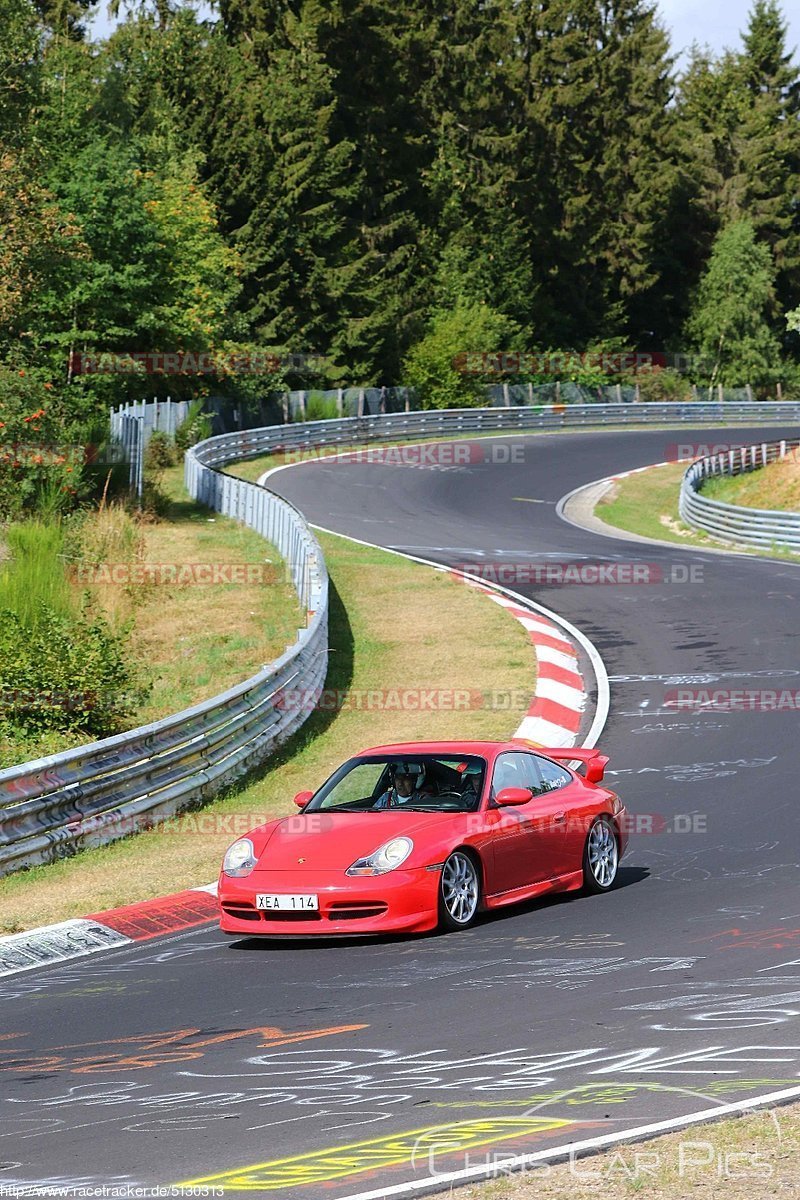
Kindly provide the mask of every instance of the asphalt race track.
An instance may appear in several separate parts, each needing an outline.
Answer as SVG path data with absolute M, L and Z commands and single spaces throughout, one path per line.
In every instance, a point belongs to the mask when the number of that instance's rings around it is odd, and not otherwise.
M 463 935 L 377 941 L 228 942 L 214 927 L 11 978 L 1 986 L 0 1183 L 132 1183 L 149 1186 L 219 1177 L 219 1185 L 305 1200 L 358 1195 L 441 1173 L 699 1111 L 800 1083 L 800 848 L 797 785 L 800 763 L 797 711 L 695 711 L 671 706 L 677 688 L 800 692 L 797 627 L 800 565 L 599 538 L 559 519 L 555 502 L 582 483 L 664 459 L 675 442 L 743 442 L 797 435 L 798 430 L 707 429 L 535 436 L 483 442 L 485 461 L 454 469 L 316 462 L 279 473 L 270 482 L 318 525 L 446 564 L 648 562 L 660 569 L 661 582 L 633 585 L 516 585 L 516 589 L 562 614 L 589 637 L 603 656 L 611 681 L 611 715 L 599 744 L 612 759 L 608 777 L 640 822 L 612 894 L 557 898 L 494 914 Z

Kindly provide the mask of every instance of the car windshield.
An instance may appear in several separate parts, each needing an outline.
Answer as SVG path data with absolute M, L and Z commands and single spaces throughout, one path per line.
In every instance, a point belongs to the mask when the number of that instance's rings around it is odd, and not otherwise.
M 360 757 L 349 760 L 322 786 L 304 811 L 382 812 L 404 808 L 410 811 L 439 812 L 475 812 L 480 804 L 486 772 L 486 761 L 476 756 L 449 757 L 428 755 L 400 755 L 391 757 Z

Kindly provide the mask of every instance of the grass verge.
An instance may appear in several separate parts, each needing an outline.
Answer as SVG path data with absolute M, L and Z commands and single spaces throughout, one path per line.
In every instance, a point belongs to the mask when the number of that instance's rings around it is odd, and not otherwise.
M 276 659 L 294 641 L 305 618 L 280 556 L 257 532 L 192 502 L 183 488 L 181 468 L 172 468 L 159 480 L 164 510 L 158 518 L 135 520 L 122 506 L 108 506 L 49 527 L 30 522 L 9 529 L 7 537 L 12 554 L 19 542 L 42 550 L 15 561 L 0 566 L 0 605 L 28 611 L 42 598 L 66 614 L 78 608 L 85 594 L 124 640 L 126 657 L 132 666 L 130 691 L 137 693 L 124 716 L 124 729 L 147 723 L 202 701 L 251 676 L 260 664 Z M 102 735 L 76 717 L 68 728 L 22 729 L 7 723 L 0 725 L 0 764 L 9 765 L 84 744 Z
M 525 1174 L 458 1189 L 459 1200 L 576 1200 L 628 1200 L 638 1194 L 654 1200 L 720 1200 L 751 1200 L 755 1197 L 795 1196 L 800 1186 L 800 1105 L 795 1104 L 695 1127 L 645 1142 L 620 1145 L 602 1154 L 532 1170 Z
M 780 558 L 797 562 L 797 555 L 777 547 L 762 551 L 748 546 L 727 544 L 688 527 L 679 516 L 678 501 L 681 480 L 686 468 L 685 464 L 671 463 L 664 466 L 657 466 L 619 480 L 596 506 L 595 515 L 608 525 L 642 536 L 700 549 L 727 549 L 737 553 L 747 553 L 757 557 Z M 707 496 L 720 499 L 725 498 L 705 488 Z
M 514 733 L 535 687 L 535 656 L 526 631 L 499 606 L 447 575 L 379 550 L 359 546 L 333 535 L 320 537 L 331 579 L 330 658 L 326 697 L 348 696 L 346 703 L 318 709 L 258 774 L 201 811 L 106 847 L 4 878 L 0 900 L 0 931 L 13 932 L 211 882 L 216 876 L 224 849 L 237 836 L 275 813 L 295 811 L 290 799 L 299 789 L 318 786 L 344 758 L 371 744 L 423 738 L 503 738 Z M 432 689 L 437 703 L 421 710 L 418 689 Z M 395 689 L 412 699 L 396 705 Z M 460 697 L 451 706 L 448 699 L 457 692 Z
M 146 666 L 153 686 L 146 706 L 137 714 L 137 723 L 146 723 L 205 700 L 250 676 L 263 663 L 272 661 L 296 640 L 298 627 L 305 619 L 279 553 L 255 531 L 192 502 L 183 488 L 182 466 L 166 471 L 159 484 L 168 501 L 163 518 L 144 527 L 144 564 L 188 565 L 192 568 L 254 566 L 252 582 L 231 582 L 199 584 L 192 581 L 193 570 L 188 571 L 189 581 L 182 584 L 150 584 L 136 590 L 131 648 L 136 658 Z
M 722 476 L 709 479 L 702 490 L 709 498 L 746 507 L 777 510 L 800 513 L 800 463 L 792 456 L 748 473 L 731 477 Z

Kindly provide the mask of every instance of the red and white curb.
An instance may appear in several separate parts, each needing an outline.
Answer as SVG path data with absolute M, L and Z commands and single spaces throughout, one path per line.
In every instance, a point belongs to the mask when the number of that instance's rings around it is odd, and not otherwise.
M 531 740 L 542 746 L 571 747 L 575 745 L 588 699 L 575 645 L 565 632 L 551 620 L 522 607 L 513 600 L 461 573 L 453 572 L 456 576 L 501 606 L 527 630 L 535 651 L 538 665 L 536 687 L 528 712 L 513 736 Z
M 610 483 L 617 482 L 628 477 L 657 468 L 693 462 L 697 460 L 691 457 L 668 460 L 633 469 L 608 477 L 602 481 Z
M 216 883 L 201 888 L 189 889 L 169 895 L 0 938 L 0 979 L 36 968 L 90 955 L 99 951 L 116 948 L 167 934 L 179 933 L 209 922 L 217 918 Z

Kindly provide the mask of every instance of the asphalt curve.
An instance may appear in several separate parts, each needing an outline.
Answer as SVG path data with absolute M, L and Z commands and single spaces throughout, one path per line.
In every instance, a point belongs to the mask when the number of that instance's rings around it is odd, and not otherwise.
M 800 693 L 796 627 L 800 566 L 599 538 L 558 519 L 556 501 L 582 483 L 669 457 L 671 444 L 762 440 L 763 430 L 697 430 L 586 433 L 481 442 L 483 459 L 458 468 L 335 463 L 300 466 L 269 481 L 318 525 L 444 563 L 650 563 L 661 581 L 638 585 L 516 584 L 518 590 L 561 613 L 592 638 L 611 678 L 611 714 L 600 744 L 611 757 L 610 779 L 639 820 L 617 889 L 605 896 L 550 899 L 491 916 L 463 935 L 382 941 L 229 943 L 213 927 L 11 979 L 1 986 L 0 1181 L 158 1185 L 220 1176 L 219 1185 L 306 1200 L 376 1192 L 411 1179 L 435 1183 L 437 1174 L 713 1107 L 798 1083 L 800 1072 L 800 914 L 797 792 L 800 752 L 796 711 L 684 711 L 669 704 L 677 688 Z M 386 620 L 403 622 L 403 592 Z M 766 436 L 797 436 L 790 428 Z

